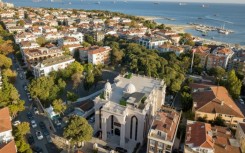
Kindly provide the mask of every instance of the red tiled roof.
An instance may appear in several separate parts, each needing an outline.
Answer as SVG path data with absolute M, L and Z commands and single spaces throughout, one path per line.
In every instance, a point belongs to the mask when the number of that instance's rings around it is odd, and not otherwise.
M 13 140 L 9 142 L 1 147 L 1 144 L 0 147 L 0 153 L 16 153 L 17 152 L 15 144 L 15 141 Z
M 209 113 L 213 113 L 228 114 L 233 115 L 237 117 L 244 117 L 243 113 L 241 111 L 230 96 L 228 92 L 225 87 L 219 86 L 212 86 L 204 85 L 200 84 L 199 86 L 202 86 L 201 88 L 196 88 L 198 87 L 194 88 L 199 90 L 193 92 L 192 94 L 193 100 L 196 104 L 195 110 L 198 111 Z M 191 83 L 192 90 L 194 86 L 198 86 L 198 85 L 192 84 Z
M 0 109 L 0 124 L 1 122 L 0 127 L 0 133 L 3 132 L 7 131 L 12 130 L 11 119 L 9 109 L 10 108 L 7 107 Z

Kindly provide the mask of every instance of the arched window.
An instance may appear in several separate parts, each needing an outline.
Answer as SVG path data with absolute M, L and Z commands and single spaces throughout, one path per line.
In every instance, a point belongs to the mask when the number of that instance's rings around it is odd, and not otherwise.
M 132 139 L 133 127 L 133 120 L 135 120 L 135 139 L 137 142 L 137 138 L 138 124 L 138 120 L 136 116 L 132 116 L 131 119 L 130 133 L 130 139 Z

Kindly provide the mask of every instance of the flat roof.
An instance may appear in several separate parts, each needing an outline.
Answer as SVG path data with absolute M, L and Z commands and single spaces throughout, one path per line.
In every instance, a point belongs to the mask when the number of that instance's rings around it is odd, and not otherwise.
M 158 79 L 147 77 L 146 77 L 138 75 L 132 74 L 131 78 L 130 79 L 126 78 L 121 75 L 117 76 L 114 80 L 115 84 L 113 84 L 112 89 L 112 93 L 110 97 L 110 101 L 117 103 L 120 103 L 120 101 L 124 95 L 124 91 L 126 86 L 131 83 L 132 84 L 135 86 L 136 90 L 135 92 L 145 93 L 146 97 L 151 93 L 154 88 L 154 87 L 159 88 L 161 85 L 161 81 L 163 81 Z

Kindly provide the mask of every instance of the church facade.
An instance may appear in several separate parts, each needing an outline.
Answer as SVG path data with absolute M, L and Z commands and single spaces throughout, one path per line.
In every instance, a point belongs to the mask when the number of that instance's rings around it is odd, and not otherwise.
M 165 93 L 166 87 L 163 80 L 136 75 L 132 74 L 130 78 L 120 75 L 115 78 L 113 85 L 108 82 L 105 85 L 104 92 L 99 96 L 94 99 L 95 107 L 95 131 L 102 131 L 102 138 L 105 142 L 112 137 L 118 137 L 119 142 L 114 142 L 119 144 L 121 147 L 125 148 L 125 144 L 133 142 L 142 144 L 147 137 L 148 132 L 154 116 L 164 103 L 165 97 Z

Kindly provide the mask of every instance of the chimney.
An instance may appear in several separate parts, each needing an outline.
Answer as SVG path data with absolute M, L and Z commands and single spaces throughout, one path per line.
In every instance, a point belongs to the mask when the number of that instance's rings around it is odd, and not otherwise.
M 223 106 L 224 102 L 225 101 L 221 101 L 221 105 Z

